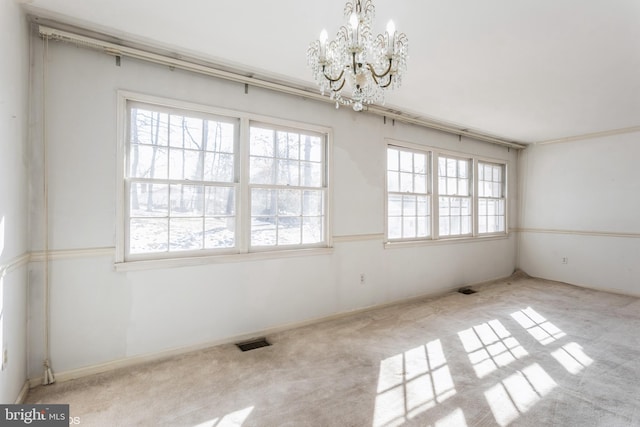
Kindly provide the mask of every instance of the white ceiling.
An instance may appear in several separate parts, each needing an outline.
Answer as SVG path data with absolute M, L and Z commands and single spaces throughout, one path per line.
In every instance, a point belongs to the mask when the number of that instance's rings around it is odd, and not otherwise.
M 519 142 L 529 143 L 640 126 L 640 0 L 373 0 L 376 7 L 375 32 L 383 32 L 388 20 L 393 19 L 398 30 L 407 33 L 410 45 L 408 71 L 401 88 L 387 96 L 386 106 L 458 126 Z M 300 0 L 188 0 L 17 0 L 24 3 L 28 12 L 133 40 L 163 47 L 309 85 L 313 83 L 306 61 L 306 49 L 324 27 L 333 35 L 342 23 L 343 0 L 304 1 Z

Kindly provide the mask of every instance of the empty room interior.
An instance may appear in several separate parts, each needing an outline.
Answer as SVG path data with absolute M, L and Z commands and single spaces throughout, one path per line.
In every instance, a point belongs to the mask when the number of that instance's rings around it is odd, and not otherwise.
M 608 426 L 640 426 L 640 57 L 640 1 L 506 0 L 416 1 L 366 0 L 209 2 L 46 0 L 6 0 L 0 3 L 2 65 L 0 79 L 0 405 L 68 405 L 70 425 L 95 426 Z

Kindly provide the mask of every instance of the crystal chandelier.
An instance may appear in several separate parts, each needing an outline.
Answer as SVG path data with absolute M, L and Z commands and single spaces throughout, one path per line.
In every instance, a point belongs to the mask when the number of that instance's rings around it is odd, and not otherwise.
M 307 52 L 307 60 L 323 95 L 328 90 L 331 98 L 336 101 L 336 109 L 341 105 L 352 105 L 355 111 L 362 111 L 365 104 L 380 102 L 384 103 L 384 91 L 389 88 L 396 88 L 401 85 L 402 75 L 406 68 L 408 40 L 405 34 L 396 32 L 393 21 L 389 21 L 386 33 L 374 36 L 371 28 L 375 10 L 372 0 L 347 1 L 344 10 L 345 23 L 339 30 L 335 40 L 328 41 L 327 30 L 322 30 L 319 39 L 311 43 Z M 350 87 L 351 93 L 349 98 L 344 98 L 343 91 Z

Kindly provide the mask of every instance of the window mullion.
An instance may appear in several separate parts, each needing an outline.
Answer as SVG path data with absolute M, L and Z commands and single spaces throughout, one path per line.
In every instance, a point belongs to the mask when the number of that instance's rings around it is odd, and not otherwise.
M 478 236 L 479 225 L 478 194 L 479 196 L 478 189 L 479 184 L 478 181 L 478 163 L 477 159 L 473 159 L 472 166 L 473 169 L 470 175 L 472 178 L 472 217 L 472 236 Z
M 434 153 L 432 162 L 433 192 L 433 198 L 432 205 L 433 209 L 432 216 L 433 217 L 432 224 L 433 228 L 432 233 L 434 239 L 439 239 L 440 235 L 439 230 L 440 217 L 439 212 L 440 190 L 439 186 L 440 182 L 439 177 L 439 153 Z
M 250 195 L 251 189 L 249 185 L 249 119 L 245 117 L 240 120 L 238 143 L 239 160 L 240 164 L 238 177 L 239 181 L 239 187 L 236 199 L 236 233 L 238 240 L 237 245 L 239 253 L 247 253 L 249 249 L 249 245 L 251 232 L 251 212 Z

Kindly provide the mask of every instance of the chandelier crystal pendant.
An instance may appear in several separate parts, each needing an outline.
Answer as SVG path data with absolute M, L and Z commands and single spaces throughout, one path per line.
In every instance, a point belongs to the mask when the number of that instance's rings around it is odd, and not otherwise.
M 334 40 L 329 41 L 326 29 L 322 31 L 319 39 L 311 43 L 307 52 L 307 60 L 322 93 L 329 92 L 330 98 L 336 101 L 336 109 L 341 105 L 353 105 L 354 111 L 362 111 L 365 105 L 379 102 L 384 103 L 384 90 L 400 87 L 406 67 L 408 48 L 408 40 L 405 34 L 396 32 L 393 21 L 389 21 L 386 33 L 373 36 L 372 27 L 375 9 L 372 0 L 347 1 L 344 10 L 345 24 L 341 26 Z M 349 88 L 351 92 L 350 97 L 345 97 L 342 92 Z

